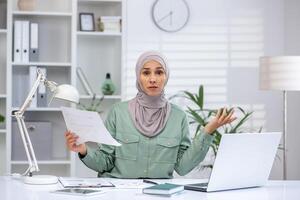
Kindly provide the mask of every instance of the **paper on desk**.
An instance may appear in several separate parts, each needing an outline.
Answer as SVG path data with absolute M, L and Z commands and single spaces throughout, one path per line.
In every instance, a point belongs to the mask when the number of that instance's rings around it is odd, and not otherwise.
M 61 108 L 66 125 L 67 129 L 79 136 L 78 143 L 80 144 L 89 141 L 94 142 L 111 145 L 118 146 L 122 145 L 119 143 L 113 138 L 104 125 L 102 120 L 97 112 L 79 110 L 74 108 L 62 107 Z

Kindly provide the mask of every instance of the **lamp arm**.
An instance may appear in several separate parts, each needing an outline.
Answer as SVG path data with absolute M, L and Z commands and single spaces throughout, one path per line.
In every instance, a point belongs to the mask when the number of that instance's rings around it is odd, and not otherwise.
M 38 75 L 36 80 L 33 85 L 30 91 L 23 104 L 18 111 L 14 112 L 14 117 L 16 118 L 18 126 L 25 150 L 27 158 L 29 163 L 29 167 L 28 168 L 24 174 L 25 175 L 29 174 L 31 177 L 32 172 L 36 171 L 40 171 L 39 170 L 34 150 L 30 139 L 24 119 L 23 115 L 25 111 L 30 104 L 34 95 L 35 95 L 40 83 L 43 82 L 45 83 L 47 81 L 44 75 L 45 74 L 42 74 L 40 70 L 37 70 Z
M 17 121 L 18 126 L 23 143 L 28 161 L 29 162 L 29 166 L 25 173 L 23 174 L 27 176 L 28 172 L 31 177 L 31 173 L 35 171 L 39 171 L 39 169 L 36 158 L 35 154 L 27 129 L 26 125 L 24 121 L 24 117 L 22 115 L 16 114 L 15 117 Z

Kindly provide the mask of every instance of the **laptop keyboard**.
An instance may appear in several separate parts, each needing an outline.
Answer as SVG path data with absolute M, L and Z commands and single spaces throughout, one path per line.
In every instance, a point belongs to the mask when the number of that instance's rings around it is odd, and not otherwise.
M 198 183 L 194 184 L 187 184 L 190 186 L 203 187 L 208 186 L 208 183 Z

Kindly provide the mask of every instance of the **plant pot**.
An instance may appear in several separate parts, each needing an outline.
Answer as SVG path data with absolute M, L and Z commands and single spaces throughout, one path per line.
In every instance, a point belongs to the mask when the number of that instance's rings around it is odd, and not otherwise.
M 18 0 L 18 7 L 20 11 L 34 11 L 36 8 L 37 0 Z

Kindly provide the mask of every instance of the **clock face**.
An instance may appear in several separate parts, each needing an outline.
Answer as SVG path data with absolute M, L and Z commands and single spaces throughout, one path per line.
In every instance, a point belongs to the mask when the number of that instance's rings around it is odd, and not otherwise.
M 184 0 L 156 0 L 153 5 L 152 8 L 152 18 L 156 26 L 160 29 L 167 32 L 175 32 L 181 30 L 187 23 L 189 19 L 189 8 L 187 2 Z

